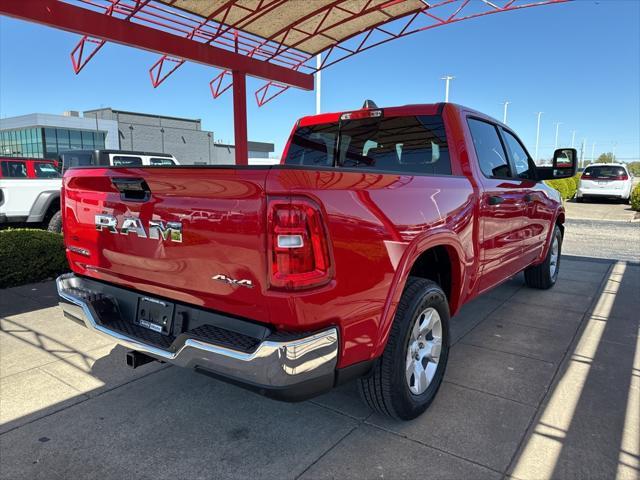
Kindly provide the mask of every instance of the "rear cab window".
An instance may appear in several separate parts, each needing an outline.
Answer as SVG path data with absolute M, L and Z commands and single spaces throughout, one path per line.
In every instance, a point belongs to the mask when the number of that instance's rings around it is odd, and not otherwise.
M 294 133 L 288 149 L 284 164 L 317 167 L 333 167 L 364 170 L 374 172 L 402 174 L 424 174 L 451 175 L 451 166 L 443 119 L 438 115 L 418 115 L 416 116 L 384 117 L 385 116 L 343 120 L 339 122 L 298 128 Z

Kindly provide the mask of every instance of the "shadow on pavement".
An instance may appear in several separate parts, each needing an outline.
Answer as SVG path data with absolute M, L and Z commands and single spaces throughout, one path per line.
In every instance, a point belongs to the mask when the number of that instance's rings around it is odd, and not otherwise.
M 157 478 L 244 478 L 258 475 L 262 478 L 373 477 L 383 472 L 390 478 L 422 476 L 441 478 L 500 478 L 509 473 L 514 479 L 579 478 L 637 478 L 640 474 L 640 365 L 638 348 L 640 265 L 563 255 L 564 284 L 536 298 L 528 313 L 547 298 L 560 298 L 582 282 L 591 282 L 594 293 L 591 305 L 573 311 L 577 333 L 571 333 L 564 344 L 564 358 L 547 362 L 556 375 L 547 383 L 541 382 L 540 398 L 516 405 L 510 398 L 499 398 L 500 404 L 488 403 L 510 389 L 503 385 L 485 395 L 482 384 L 447 383 L 431 408 L 446 408 L 450 417 L 463 420 L 455 425 L 427 414 L 411 423 L 386 426 L 361 404 L 352 383 L 318 399 L 294 405 L 277 402 L 186 370 L 148 365 L 133 371 L 124 366 L 124 348 L 105 344 L 88 353 L 75 346 L 73 338 L 64 340 L 33 330 L 29 348 L 46 352 L 61 360 L 41 369 L 69 387 L 67 396 L 2 424 L 0 466 L 7 478 L 119 478 L 129 475 Z M 492 323 L 497 307 L 508 307 L 514 317 L 528 298 L 519 276 L 499 290 L 477 298 L 460 319 L 463 339 Z M 466 444 L 474 436 L 479 437 L 471 447 L 505 451 L 510 465 L 501 468 L 456 451 L 449 445 Z M 511 420 L 496 405 L 532 412 L 513 439 L 499 437 L 498 431 Z M 0 398 L 47 396 L 46 389 L 35 376 L 33 382 L 21 384 L 28 392 L 2 390 Z M 3 324 L 3 333 L 24 340 L 25 323 L 13 318 Z M 504 331 L 527 330 L 527 323 L 546 320 L 515 318 L 499 327 Z M 452 347 L 471 355 L 483 349 L 463 342 Z M 495 411 L 486 428 L 476 432 L 483 412 Z M 504 352 L 485 348 L 483 355 L 495 355 L 499 363 Z M 474 396 L 480 390 L 487 403 L 479 409 Z M 447 443 L 443 443 L 439 428 L 446 430 Z M 555 321 L 567 315 L 558 308 Z M 534 376 L 537 372 L 525 371 L 520 376 Z M 537 362 L 522 355 L 519 361 Z
M 58 297 L 54 282 L 50 281 L 45 282 L 25 285 L 24 286 L 0 289 L 0 317 L 6 317 L 44 308 L 52 307 L 58 305 Z
M 511 475 L 518 479 L 559 478 L 640 478 L 640 352 L 638 348 L 638 332 L 640 325 L 638 294 L 640 290 L 640 266 L 618 261 L 610 271 L 591 310 L 587 315 L 567 354 L 543 405 L 512 464 Z

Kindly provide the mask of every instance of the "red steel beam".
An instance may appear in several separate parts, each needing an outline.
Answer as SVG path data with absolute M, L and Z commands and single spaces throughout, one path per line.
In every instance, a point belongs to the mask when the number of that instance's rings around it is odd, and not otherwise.
M 252 76 L 307 90 L 314 89 L 314 79 L 312 75 L 299 72 L 294 70 L 184 38 L 142 25 L 133 23 L 55 0 L 21 0 L 19 1 L 0 1 L 0 14 L 114 42 L 207 65 L 239 72 Z
M 248 146 L 247 125 L 246 102 L 246 77 L 244 73 L 236 70 L 232 71 L 233 79 L 233 98 L 234 120 L 235 150 L 235 165 L 248 165 Z

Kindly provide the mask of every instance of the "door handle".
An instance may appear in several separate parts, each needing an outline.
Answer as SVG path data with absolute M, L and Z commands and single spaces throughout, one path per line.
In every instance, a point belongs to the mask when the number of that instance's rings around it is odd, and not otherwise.
M 151 192 L 149 187 L 145 180 L 141 178 L 129 178 L 131 177 L 119 178 L 111 178 L 112 185 L 113 184 L 121 194 L 121 199 L 127 201 L 132 201 L 145 202 L 149 200 Z
M 498 205 L 504 202 L 504 197 L 500 196 L 490 196 L 488 199 L 489 206 L 490 205 Z

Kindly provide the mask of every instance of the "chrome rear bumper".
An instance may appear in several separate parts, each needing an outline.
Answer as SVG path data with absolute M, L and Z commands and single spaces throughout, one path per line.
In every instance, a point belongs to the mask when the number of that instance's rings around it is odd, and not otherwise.
M 82 289 L 88 281 L 80 277 L 66 274 L 56 280 L 61 306 L 66 316 L 128 348 L 181 367 L 194 368 L 253 388 L 267 394 L 271 391 L 283 393 L 272 395 L 285 400 L 298 400 L 314 395 L 316 389 L 325 390 L 333 386 L 338 354 L 338 333 L 335 327 L 303 336 L 288 336 L 284 339 L 276 334 L 261 341 L 253 351 L 249 353 L 189 337 L 188 331 L 178 336 L 168 349 L 161 348 L 141 339 L 110 328 L 107 323 L 101 321 L 91 299 L 93 294 L 92 290 Z M 114 302 L 118 303 L 118 298 L 111 298 Z

